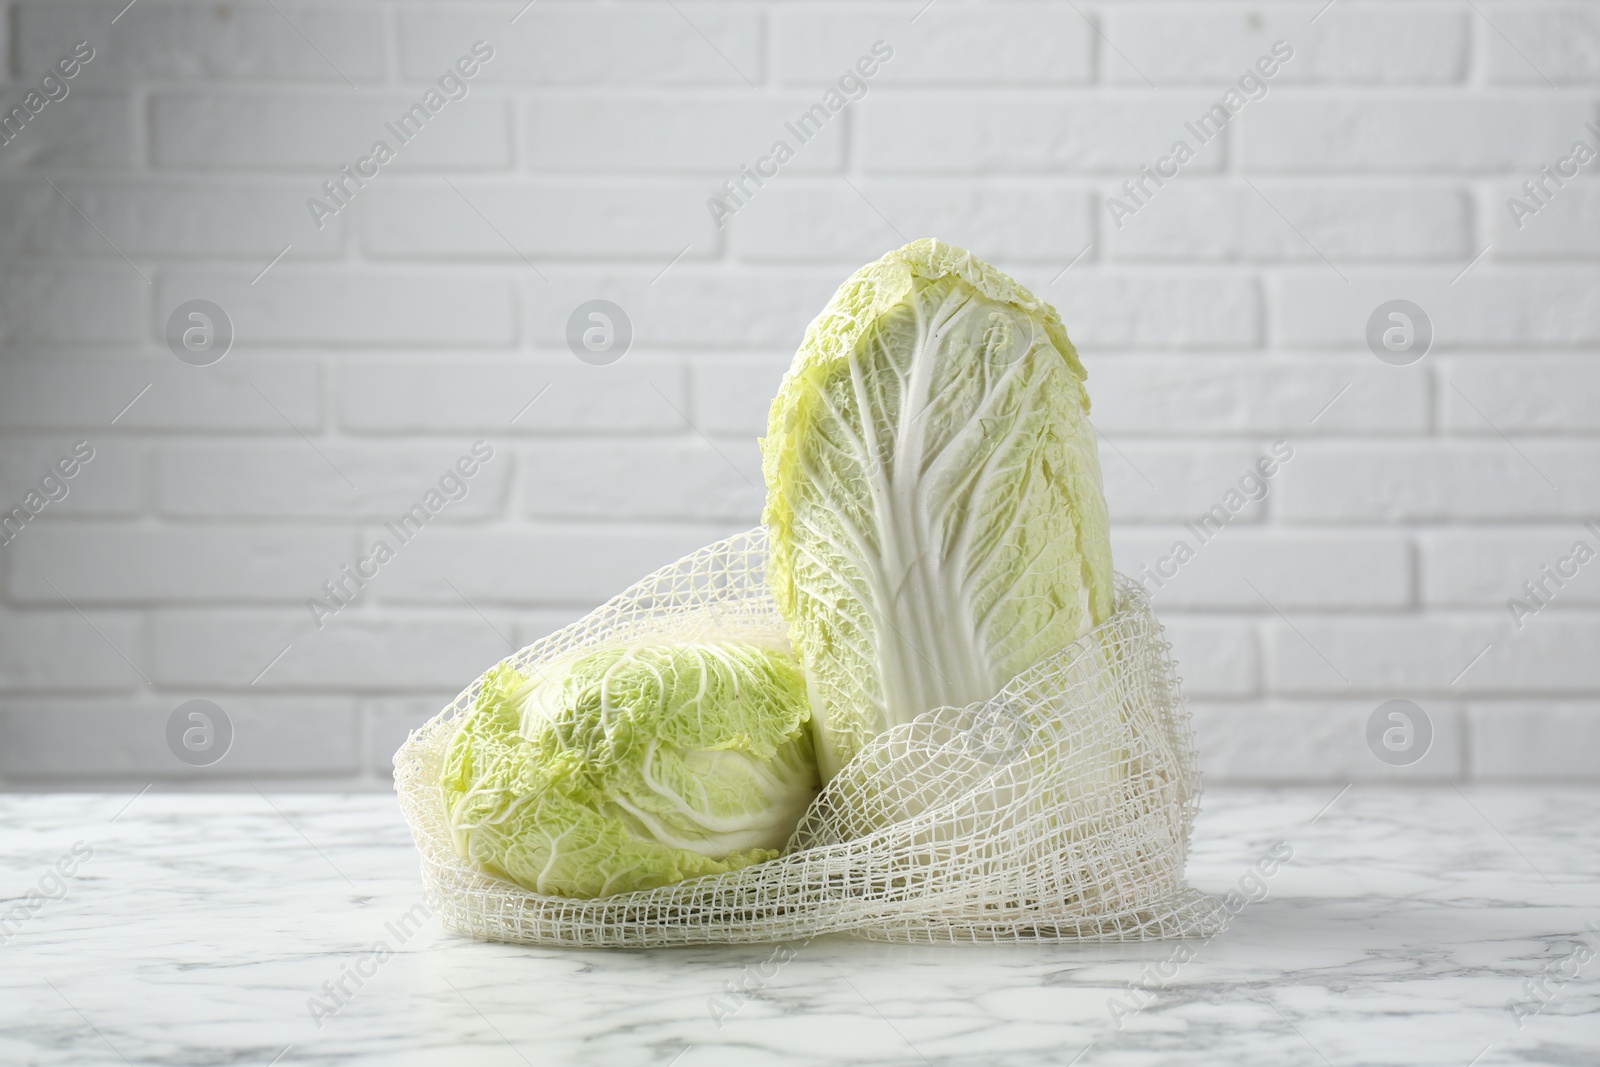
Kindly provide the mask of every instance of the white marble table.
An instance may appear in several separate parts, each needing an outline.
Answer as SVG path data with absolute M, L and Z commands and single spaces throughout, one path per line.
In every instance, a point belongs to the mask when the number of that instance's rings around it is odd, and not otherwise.
M 1356 785 L 1328 806 L 1337 789 L 1209 792 L 1199 824 L 1189 881 L 1223 895 L 1279 840 L 1294 852 L 1214 941 L 1120 946 L 901 947 L 839 939 L 807 943 L 778 965 L 770 948 L 581 952 L 474 943 L 445 934 L 431 918 L 407 930 L 421 893 L 409 841 L 391 796 L 229 795 L 0 796 L 0 853 L 11 924 L 0 929 L 0 1063 L 35 1065 L 540 1065 L 970 1064 L 1145 1065 L 1491 1065 L 1600 1064 L 1600 932 L 1600 850 L 1600 792 L 1592 790 L 1407 789 Z M 758 986 L 719 1027 L 710 1006 L 729 983 Z M 28 890 L 62 893 L 47 871 L 65 855 L 64 895 L 30 908 Z M 370 954 L 380 938 L 396 951 L 382 960 Z M 1509 1004 L 1541 1009 L 1518 1020 Z M 1139 1009 L 1114 1020 L 1114 1003 Z M 1538 1000 L 1524 983 L 1543 980 Z

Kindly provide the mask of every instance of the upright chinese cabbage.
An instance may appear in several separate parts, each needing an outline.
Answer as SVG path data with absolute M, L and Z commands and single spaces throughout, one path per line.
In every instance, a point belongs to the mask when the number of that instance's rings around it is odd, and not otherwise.
M 1108 524 L 1082 366 L 1055 311 L 1009 277 L 960 248 L 927 239 L 911 243 L 854 273 L 809 327 L 772 407 L 763 452 L 767 497 L 764 517 L 773 550 L 768 575 L 806 673 L 823 777 L 830 778 L 869 738 L 933 708 L 987 700 L 1020 672 L 1074 640 L 1114 611 Z
M 819 787 L 802 671 L 789 653 L 746 643 L 711 642 L 690 644 L 604 645 L 553 663 L 533 679 L 502 663 L 486 675 L 475 705 L 458 726 L 444 758 L 440 784 L 457 851 L 481 869 L 542 894 L 589 898 L 655 887 L 698 876 L 729 871 L 777 857 Z

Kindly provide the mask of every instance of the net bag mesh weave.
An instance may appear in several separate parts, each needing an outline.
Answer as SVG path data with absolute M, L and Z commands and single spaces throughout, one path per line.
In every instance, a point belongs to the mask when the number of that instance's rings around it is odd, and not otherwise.
M 454 849 L 439 786 L 440 763 L 459 718 L 473 707 L 481 679 L 411 736 L 394 757 L 396 791 L 421 856 L 426 898 L 448 929 L 482 939 L 545 945 L 640 947 L 708 943 L 780 942 L 837 932 L 888 941 L 1111 941 L 1206 935 L 1222 926 L 1224 908 L 1181 882 L 1199 789 L 1192 735 L 1162 631 L 1141 588 L 1119 575 L 1116 613 L 1066 649 L 1029 669 L 990 700 L 964 708 L 938 708 L 875 738 L 824 788 L 805 814 L 783 857 L 723 874 L 591 900 L 540 895 L 476 870 Z M 787 629 L 765 581 L 766 539 L 760 528 L 707 546 L 656 572 L 575 623 L 519 651 L 508 662 L 527 674 L 568 653 L 610 642 L 742 640 L 785 645 Z

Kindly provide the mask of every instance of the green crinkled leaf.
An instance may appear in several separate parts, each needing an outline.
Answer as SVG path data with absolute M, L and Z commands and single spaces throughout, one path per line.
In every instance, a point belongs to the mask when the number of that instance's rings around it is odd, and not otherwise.
M 650 888 L 698 876 L 728 871 L 777 857 L 818 787 L 803 675 L 792 655 L 756 645 L 727 642 L 674 645 L 604 646 L 549 665 L 535 680 L 502 663 L 485 675 L 478 700 L 458 726 L 445 755 L 440 784 L 458 851 L 483 869 L 539 893 L 585 898 Z

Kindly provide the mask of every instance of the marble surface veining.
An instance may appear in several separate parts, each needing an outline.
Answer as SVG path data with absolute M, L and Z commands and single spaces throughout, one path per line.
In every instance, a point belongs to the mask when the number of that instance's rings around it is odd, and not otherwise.
M 1213 790 L 1204 798 L 1188 880 L 1217 896 L 1235 892 L 1232 924 L 1212 941 L 1120 945 L 894 946 L 832 937 L 790 946 L 583 952 L 476 943 L 446 934 L 421 912 L 415 857 L 392 796 L 236 795 L 0 796 L 0 1063 L 34 1065 L 561 1065 L 1051 1064 L 1096 1067 L 1178 1064 L 1344 1067 L 1348 1065 L 1600 1065 L 1600 790 L 1403 788 L 1359 785 L 1338 789 Z

